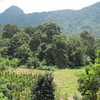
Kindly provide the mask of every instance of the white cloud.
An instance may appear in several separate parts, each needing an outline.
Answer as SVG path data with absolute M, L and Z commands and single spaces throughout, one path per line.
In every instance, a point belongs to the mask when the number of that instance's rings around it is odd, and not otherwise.
M 25 13 L 26 11 L 26 13 L 33 12 L 48 11 L 49 11 L 61 9 L 81 9 L 81 8 L 99 1 L 100 0 L 0 0 L 0 12 L 4 11 L 5 9 L 12 5 L 15 5 L 23 9 Z

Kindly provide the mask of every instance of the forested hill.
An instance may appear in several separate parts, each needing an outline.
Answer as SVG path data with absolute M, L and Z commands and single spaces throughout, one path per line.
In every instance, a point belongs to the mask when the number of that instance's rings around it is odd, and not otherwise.
M 36 25 L 43 24 L 45 22 L 51 22 L 51 21 L 56 23 L 60 25 L 61 28 L 63 33 L 71 34 L 75 35 L 80 33 L 82 30 L 87 29 L 96 36 L 99 36 L 100 38 L 100 2 L 99 2 L 95 4 L 84 8 L 79 10 L 62 10 L 46 12 L 36 13 L 25 14 L 21 9 L 15 6 L 13 6 L 9 8 L 2 13 L 0 15 L 0 24 L 4 24 L 11 23 L 16 24 L 22 28 L 29 25 Z

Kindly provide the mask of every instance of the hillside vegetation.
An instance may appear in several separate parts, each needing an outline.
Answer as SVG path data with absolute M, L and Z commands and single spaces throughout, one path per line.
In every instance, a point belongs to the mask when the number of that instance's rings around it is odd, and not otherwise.
M 80 33 L 82 30 L 86 29 L 90 31 L 90 33 L 94 34 L 94 36 L 100 37 L 100 27 L 99 29 L 100 25 L 100 2 L 99 2 L 95 4 L 84 8 L 79 10 L 61 10 L 48 12 L 34 13 L 26 14 L 19 8 L 15 6 L 13 6 L 9 8 L 2 13 L 0 15 L 0 24 L 7 24 L 9 23 L 16 24 L 20 27 L 23 28 L 29 25 L 33 25 L 36 26 L 40 24 L 42 24 L 46 22 L 54 22 L 60 25 L 61 29 L 62 32 L 68 34 L 72 35 L 76 35 Z

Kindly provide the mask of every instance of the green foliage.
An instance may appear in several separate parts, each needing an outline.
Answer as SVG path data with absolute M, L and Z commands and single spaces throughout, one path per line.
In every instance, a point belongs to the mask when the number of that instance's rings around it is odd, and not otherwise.
M 2 97 L 3 95 L 2 100 L 9 100 L 7 99 L 12 100 L 30 100 L 30 94 L 31 96 L 30 92 L 30 88 L 33 81 L 35 80 L 36 76 L 34 76 L 31 74 L 17 74 L 9 72 L 0 71 L 0 93 Z M 25 99 L 26 98 L 28 99 Z
M 84 65 L 84 57 L 85 55 L 82 41 L 79 39 L 81 38 L 71 37 L 67 43 L 67 52 L 69 61 L 68 64 L 70 66 L 73 68 L 75 66 L 80 66 Z
M 11 41 L 10 41 L 12 45 L 16 45 L 14 46 L 18 47 L 24 44 L 29 44 L 30 43 L 30 39 L 29 35 L 25 34 L 27 33 L 21 32 L 16 34 L 11 38 Z
M 81 78 L 80 78 L 78 82 L 79 82 L 80 86 L 79 84 L 79 90 L 83 96 L 85 96 L 90 100 L 97 100 L 97 93 L 99 89 L 100 84 L 99 81 L 98 81 L 94 71 L 93 70 L 89 68 L 90 69 L 86 69 L 86 73 L 87 71 L 86 75 L 85 75 Z
M 84 30 L 80 35 L 80 37 L 71 36 L 67 36 L 62 34 L 61 33 L 59 25 L 56 24 L 51 22 L 47 22 L 49 23 L 45 23 L 36 27 L 30 26 L 25 27 L 22 31 L 18 32 L 16 31 L 12 31 L 15 32 L 10 38 L 6 38 L 2 37 L 3 33 L 1 36 L 0 39 L 0 53 L 2 57 L 8 58 L 10 59 L 17 58 L 20 60 L 19 64 L 22 65 L 26 65 L 30 68 L 35 67 L 33 68 L 40 67 L 38 68 L 42 67 L 40 65 L 44 60 L 45 62 L 46 63 L 42 66 L 56 66 L 59 68 L 74 68 L 78 66 L 82 66 L 90 63 L 90 62 L 94 63 L 95 59 L 96 56 L 95 51 L 99 45 L 99 39 L 96 40 L 88 31 Z M 9 24 L 12 27 L 9 27 L 10 30 L 13 26 Z M 47 68 L 43 68 L 41 69 L 45 69 Z M 17 27 L 16 25 L 15 29 Z M 49 69 L 48 67 L 47 69 Z M 6 28 L 6 25 L 5 26 Z M 9 33 L 9 30 L 8 31 Z M 4 41 L 6 42 L 3 42 Z
M 37 67 L 37 69 L 43 70 L 47 70 L 54 71 L 58 69 L 57 66 L 48 66 L 44 65 L 44 66 Z
M 0 100 L 8 100 L 8 98 L 3 95 L 5 94 L 1 93 L 0 94 Z
M 66 49 L 66 45 L 64 36 L 60 35 L 60 30 L 59 26 L 54 23 L 46 23 L 37 27 L 40 30 L 36 30 L 38 31 L 34 33 L 32 39 L 30 43 L 30 47 L 32 51 L 38 51 L 38 57 L 40 61 L 46 60 L 45 61 L 47 66 L 48 65 L 55 66 L 66 67 L 68 62 L 67 59 L 68 58 L 66 54 L 66 50 L 63 49 Z M 59 48 L 61 49 L 63 50 L 59 50 Z
M 10 43 L 7 50 L 7 54 L 10 58 L 15 57 L 17 56 L 15 56 L 16 54 L 15 53 L 17 52 L 18 48 L 22 48 L 20 47 L 25 44 L 29 44 L 30 40 L 29 34 L 28 36 L 26 33 L 20 32 L 22 33 L 18 33 L 13 36 L 10 41 Z
M 6 24 L 4 28 L 3 29 L 4 33 L 3 31 L 3 37 L 6 38 L 10 38 L 15 34 L 18 32 L 20 32 L 20 29 L 18 28 L 19 27 L 14 24 Z
M 34 67 L 32 68 L 38 68 L 40 64 L 40 60 L 34 56 L 35 57 L 29 57 L 27 61 L 27 64 L 28 68 Z
M 27 64 L 26 63 L 28 59 L 28 58 L 32 56 L 32 53 L 29 46 L 30 45 L 24 44 L 19 47 L 18 48 L 16 52 L 15 53 L 15 57 L 19 58 L 20 60 L 20 62 L 23 66 L 23 64 Z
M 7 59 L 0 57 L 0 70 L 4 70 L 10 67 L 10 61 L 11 60 Z
M 20 60 L 17 58 L 13 58 L 11 61 L 11 66 L 14 68 L 18 67 L 20 63 Z
M 47 41 L 47 35 L 43 33 L 39 30 L 37 30 L 32 36 L 31 42 L 30 43 L 30 47 L 32 51 L 42 50 L 41 49 L 41 47 L 43 43 Z
M 32 85 L 31 90 L 31 100 L 54 100 L 55 95 L 54 97 L 55 91 L 55 85 L 53 81 L 53 77 L 51 73 L 46 73 L 43 75 L 40 74 L 37 79 Z
M 27 66 L 25 65 L 22 65 L 18 67 L 22 68 L 27 68 Z
M 84 44 L 84 48 L 86 53 L 90 58 L 91 62 L 94 63 L 96 55 L 95 56 L 95 51 L 97 47 L 95 43 L 95 40 L 93 36 L 86 30 L 82 31 L 82 33 L 80 34 L 80 38 L 81 37 Z
M 100 59 L 100 50 L 97 52 L 99 52 L 98 55 L 98 59 L 97 57 L 95 65 L 87 67 L 86 70 L 86 74 L 83 76 L 78 80 L 79 86 L 79 90 L 84 97 L 87 98 L 89 99 L 87 100 L 97 100 L 98 96 L 97 94 L 100 90 L 100 62 L 99 64 L 100 60 L 99 57 Z
M 52 41 L 53 42 L 47 45 L 46 46 L 44 59 L 46 60 L 46 64 L 49 65 L 54 66 L 52 65 L 57 66 L 59 66 L 57 67 L 62 68 L 67 67 L 68 63 L 68 58 L 66 48 L 66 38 L 63 37 L 65 36 L 58 35 L 54 35 Z
M 24 32 L 31 36 L 35 33 L 36 29 L 35 25 L 34 27 L 32 26 L 28 26 L 24 28 Z
M 60 98 L 61 94 L 60 96 L 60 90 L 57 90 L 56 88 L 55 95 L 55 100 L 60 100 L 61 96 Z
M 56 34 L 60 34 L 61 32 L 60 33 L 60 28 L 57 24 L 50 22 L 46 23 L 43 23 L 45 24 L 38 26 L 40 30 L 42 30 L 43 33 L 47 34 L 48 38 L 49 37 Z
M 18 66 L 20 62 L 20 60 L 16 58 L 14 58 L 11 60 L 4 58 L 0 57 L 0 70 L 5 70 L 5 69 L 18 67 Z
M 10 39 L 6 38 L 2 38 L 2 34 L 1 33 L 0 40 L 0 54 L 4 57 L 8 57 L 7 53 L 7 49 L 10 43 Z

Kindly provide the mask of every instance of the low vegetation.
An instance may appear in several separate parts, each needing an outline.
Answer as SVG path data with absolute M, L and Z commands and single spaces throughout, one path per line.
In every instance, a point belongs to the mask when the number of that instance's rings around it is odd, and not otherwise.
M 19 74 L 13 73 L 2 71 L 0 71 L 0 94 L 3 96 L 0 98 L 7 100 L 21 100 L 19 99 L 24 100 L 29 100 L 31 96 L 30 89 L 31 85 L 34 79 L 35 81 L 36 77 L 34 74 L 34 76 L 31 74 Z
M 79 85 L 78 91 L 79 90 L 83 96 L 83 98 L 90 100 L 97 100 L 98 99 L 99 100 L 100 98 L 99 94 L 100 96 L 100 49 L 98 52 L 98 55 L 94 65 L 93 65 L 86 67 L 86 72 L 83 76 L 82 75 L 78 81 Z
M 55 83 L 53 81 L 53 75 L 50 73 L 46 73 L 43 75 L 40 74 L 40 76 L 39 74 L 37 80 L 34 82 L 33 83 L 31 88 L 31 92 L 32 96 L 31 94 L 31 100 L 54 100 L 55 98 Z

